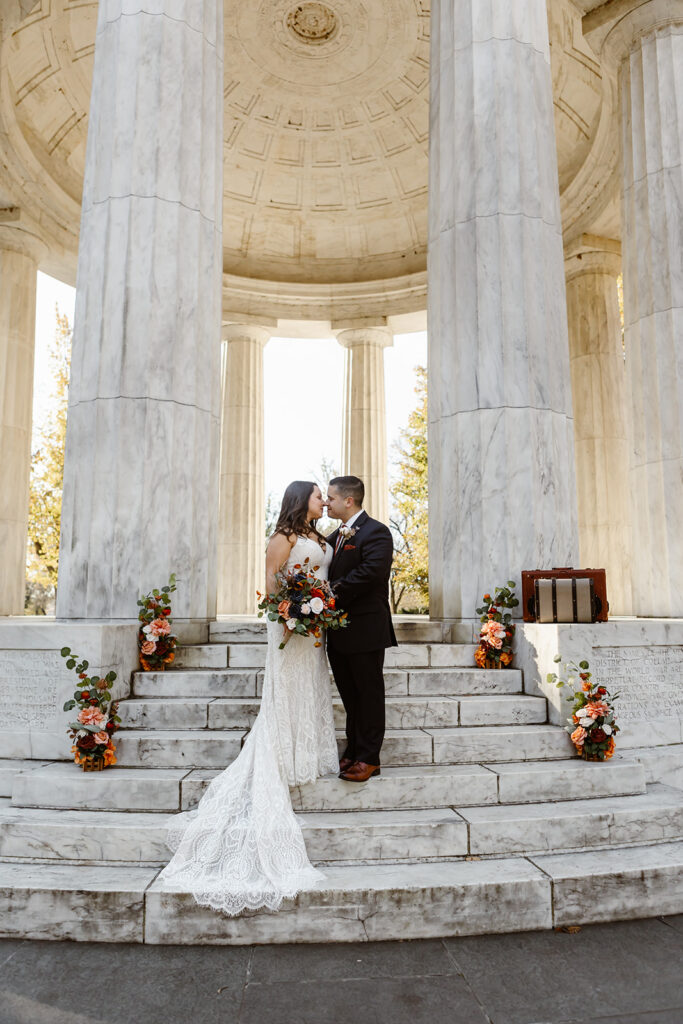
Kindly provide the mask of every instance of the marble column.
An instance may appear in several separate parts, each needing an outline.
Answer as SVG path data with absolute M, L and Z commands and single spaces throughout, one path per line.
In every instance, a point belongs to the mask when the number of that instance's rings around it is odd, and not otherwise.
M 617 279 L 622 270 L 618 244 L 611 239 L 590 238 L 567 253 L 565 261 L 572 389 L 574 414 L 580 560 L 582 566 L 606 568 L 610 614 L 631 615 L 631 571 L 632 551 L 630 530 L 629 458 L 630 446 L 625 364 L 618 302 Z
M 342 473 L 359 476 L 365 484 L 365 508 L 371 516 L 385 523 L 389 518 L 388 468 L 384 365 L 384 349 L 394 344 L 392 332 L 385 327 L 364 327 L 337 331 L 337 340 L 345 349 L 345 378 L 342 435 Z
M 564 275 L 546 0 L 510 0 L 504 3 L 438 0 L 432 4 L 430 138 L 429 289 L 429 393 L 430 615 L 445 620 L 471 619 L 483 592 L 512 578 L 519 584 L 521 570 L 575 564 L 578 557 L 572 415 Z
M 255 614 L 257 601 L 256 590 L 264 591 L 265 575 L 264 401 L 263 396 L 263 350 L 271 334 L 268 328 L 244 324 L 230 324 L 222 330 L 227 344 L 223 363 L 218 562 L 218 614 Z
M 2 468 L 3 484 L 0 491 L 0 615 L 22 615 L 24 610 L 25 577 L 30 476 L 37 266 L 43 247 L 38 238 L 15 226 L 0 225 L 0 464 Z
M 124 620 L 136 617 L 138 593 L 162 584 L 175 571 L 180 585 L 173 604 L 175 621 L 204 623 L 216 613 L 216 540 L 219 442 L 222 243 L 223 5 L 221 0 L 157 0 L 151 5 L 115 0 L 99 4 L 83 198 L 65 462 L 57 616 L 63 618 Z
M 584 31 L 607 65 L 616 68 L 619 76 L 622 152 L 622 241 L 624 284 L 625 345 L 633 421 L 633 450 L 631 458 L 631 489 L 633 505 L 633 610 L 636 615 L 674 617 L 683 616 L 681 509 L 683 505 L 683 360 L 680 353 L 683 334 L 683 123 L 683 4 L 670 0 L 638 2 L 620 4 L 613 22 L 600 23 L 598 17 L 584 18 Z

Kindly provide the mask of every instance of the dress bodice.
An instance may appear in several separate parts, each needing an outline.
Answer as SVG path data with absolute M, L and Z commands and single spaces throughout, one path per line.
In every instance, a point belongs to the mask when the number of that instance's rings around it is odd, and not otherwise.
M 329 568 L 333 554 L 333 548 L 326 542 L 324 551 L 317 540 L 309 537 L 298 536 L 292 548 L 286 565 L 287 571 L 291 571 L 296 564 L 303 564 L 305 559 L 309 559 L 308 567 L 311 571 L 315 566 L 319 566 L 316 575 L 321 579 L 327 579 Z

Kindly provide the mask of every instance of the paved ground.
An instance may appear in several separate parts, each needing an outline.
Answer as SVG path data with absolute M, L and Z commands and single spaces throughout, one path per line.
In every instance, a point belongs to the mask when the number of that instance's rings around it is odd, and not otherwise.
M 167 947 L 0 940 L 0 1024 L 409 1024 L 683 1024 L 683 916 L 584 927 L 578 933 L 550 932 L 423 941 L 344 945 L 233 947 Z

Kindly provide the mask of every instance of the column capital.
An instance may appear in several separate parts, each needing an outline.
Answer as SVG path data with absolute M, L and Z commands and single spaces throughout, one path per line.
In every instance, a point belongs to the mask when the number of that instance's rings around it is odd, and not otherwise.
M 683 30 L 683 14 L 679 0 L 608 0 L 583 17 L 582 22 L 583 34 L 602 61 L 616 67 L 626 58 L 643 36 L 658 29 L 678 23 Z
M 335 331 L 337 341 L 345 348 L 351 348 L 359 346 L 374 346 L 382 348 L 391 347 L 393 343 L 393 332 L 387 327 L 363 327 L 359 328 L 344 329 Z
M 589 274 L 605 274 L 614 278 L 618 277 L 622 270 L 621 259 L 621 246 L 618 240 L 591 235 L 583 235 L 569 246 L 565 247 L 565 277 L 568 282 L 579 276 Z
M 270 327 L 249 323 L 231 323 L 222 325 L 222 339 L 229 343 L 238 341 L 256 343 L 265 346 L 272 336 L 274 330 Z

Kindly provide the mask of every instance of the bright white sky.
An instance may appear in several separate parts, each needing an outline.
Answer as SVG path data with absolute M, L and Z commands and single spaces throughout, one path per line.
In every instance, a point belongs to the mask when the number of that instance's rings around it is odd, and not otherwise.
M 323 459 L 332 460 L 340 469 L 344 351 L 335 340 L 270 339 L 264 350 L 265 432 L 265 491 L 280 494 L 291 480 L 308 478 L 318 471 Z M 427 364 L 427 337 L 425 332 L 396 336 L 393 347 L 385 350 L 385 378 L 387 401 L 387 431 L 391 457 L 391 449 L 416 402 L 414 367 Z M 49 406 L 52 387 L 47 350 L 55 334 L 55 305 L 73 321 L 75 289 L 39 272 L 38 283 L 36 329 L 36 366 L 34 392 L 34 427 L 40 427 Z M 283 430 L 283 423 L 292 428 Z

